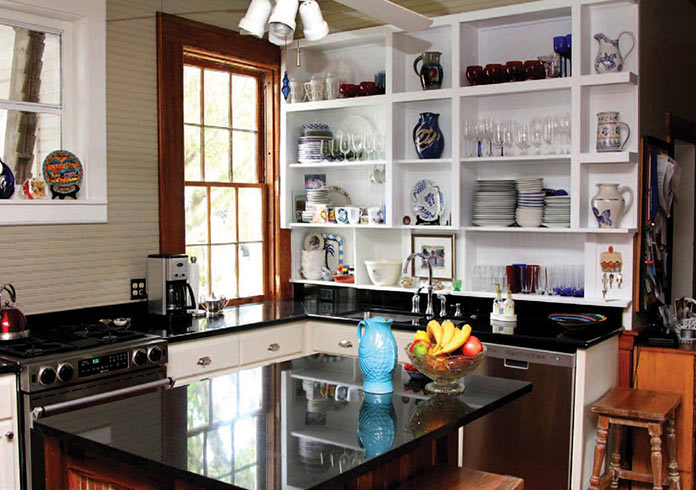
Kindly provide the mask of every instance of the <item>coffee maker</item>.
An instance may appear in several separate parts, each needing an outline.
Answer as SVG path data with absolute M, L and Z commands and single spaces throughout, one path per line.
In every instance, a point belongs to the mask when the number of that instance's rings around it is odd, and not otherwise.
M 147 280 L 148 312 L 166 319 L 167 323 L 178 326 L 191 322 L 191 314 L 189 310 L 196 309 L 196 299 L 192 288 L 189 282 L 189 260 L 187 255 L 181 254 L 152 254 L 147 257 Z

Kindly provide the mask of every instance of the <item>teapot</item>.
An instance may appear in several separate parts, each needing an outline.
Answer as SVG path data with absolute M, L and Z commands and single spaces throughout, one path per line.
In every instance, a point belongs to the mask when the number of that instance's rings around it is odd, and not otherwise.
M 222 314 L 222 310 L 226 305 L 227 300 L 225 296 L 221 296 L 220 298 L 216 298 L 213 292 L 213 295 L 203 301 L 202 306 L 207 312 L 207 316 L 211 317 L 216 316 Z
M 623 70 L 624 58 L 631 53 L 635 46 L 635 38 L 631 32 L 625 31 L 620 33 L 616 39 L 609 39 L 604 33 L 598 33 L 594 35 L 594 39 L 599 43 L 599 48 L 598 53 L 595 59 L 595 71 L 599 74 L 610 72 L 619 72 Z M 629 36 L 632 41 L 631 48 L 622 56 L 619 47 L 620 38 L 625 35 Z
M 29 332 L 26 327 L 26 319 L 24 315 L 19 309 L 15 307 L 16 299 L 16 291 L 13 285 L 8 283 L 0 287 L 0 340 L 10 340 L 28 336 Z M 9 298 L 3 297 L 5 292 Z
M 365 318 L 359 323 L 357 329 L 359 363 L 364 379 L 363 391 L 367 393 L 384 394 L 394 392 L 392 380 L 397 364 L 397 348 L 395 339 L 391 330 L 391 320 L 386 320 L 381 317 Z

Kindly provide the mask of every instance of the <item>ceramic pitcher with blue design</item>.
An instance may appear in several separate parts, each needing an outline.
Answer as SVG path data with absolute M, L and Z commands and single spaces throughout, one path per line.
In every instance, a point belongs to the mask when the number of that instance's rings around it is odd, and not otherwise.
M 397 348 L 395 339 L 391 330 L 391 320 L 386 320 L 380 316 L 363 320 L 358 324 L 357 335 L 359 342 L 359 362 L 364 381 L 363 389 L 365 393 L 384 394 L 393 392 L 392 380 L 397 363 Z
M 611 39 L 602 33 L 595 34 L 594 39 L 598 42 L 599 46 L 598 53 L 595 59 L 595 69 L 598 74 L 609 72 L 619 72 L 623 70 L 624 60 L 631 52 L 635 46 L 635 39 L 632 32 L 624 31 L 615 39 Z M 632 47 L 624 54 L 620 53 L 619 43 L 622 36 L 627 35 L 632 41 Z
M 422 159 L 437 159 L 442 155 L 444 148 L 444 136 L 439 126 L 439 113 L 424 112 L 420 114 L 418 123 L 413 130 L 413 138 L 417 155 Z

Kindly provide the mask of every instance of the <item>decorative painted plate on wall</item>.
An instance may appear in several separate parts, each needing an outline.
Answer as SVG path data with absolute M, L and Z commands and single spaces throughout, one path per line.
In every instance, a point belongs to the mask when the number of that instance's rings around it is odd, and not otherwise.
M 43 163 L 43 176 L 51 191 L 53 199 L 57 198 L 62 199 L 66 197 L 71 197 L 77 199 L 76 193 L 79 192 L 83 177 L 83 167 L 77 156 L 70 152 L 65 150 L 58 150 L 50 153 L 45 159 Z

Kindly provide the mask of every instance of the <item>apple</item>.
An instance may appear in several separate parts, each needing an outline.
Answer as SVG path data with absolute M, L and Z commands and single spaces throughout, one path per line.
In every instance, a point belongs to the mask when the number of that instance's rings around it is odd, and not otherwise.
M 419 342 L 414 348 L 413 351 L 413 355 L 417 358 L 421 358 L 427 354 L 428 350 L 427 344 L 423 342 Z
M 483 350 L 483 346 L 479 339 L 474 336 L 470 336 L 466 343 L 462 346 L 461 350 L 462 354 L 468 357 L 473 357 L 479 353 Z
M 407 363 L 404 364 L 404 369 L 407 371 L 413 372 L 417 371 L 417 368 L 411 364 Z
M 421 343 L 423 343 L 427 345 L 429 345 L 428 343 L 423 340 L 415 340 L 411 345 L 410 352 L 413 353 L 414 351 L 415 346 Z

